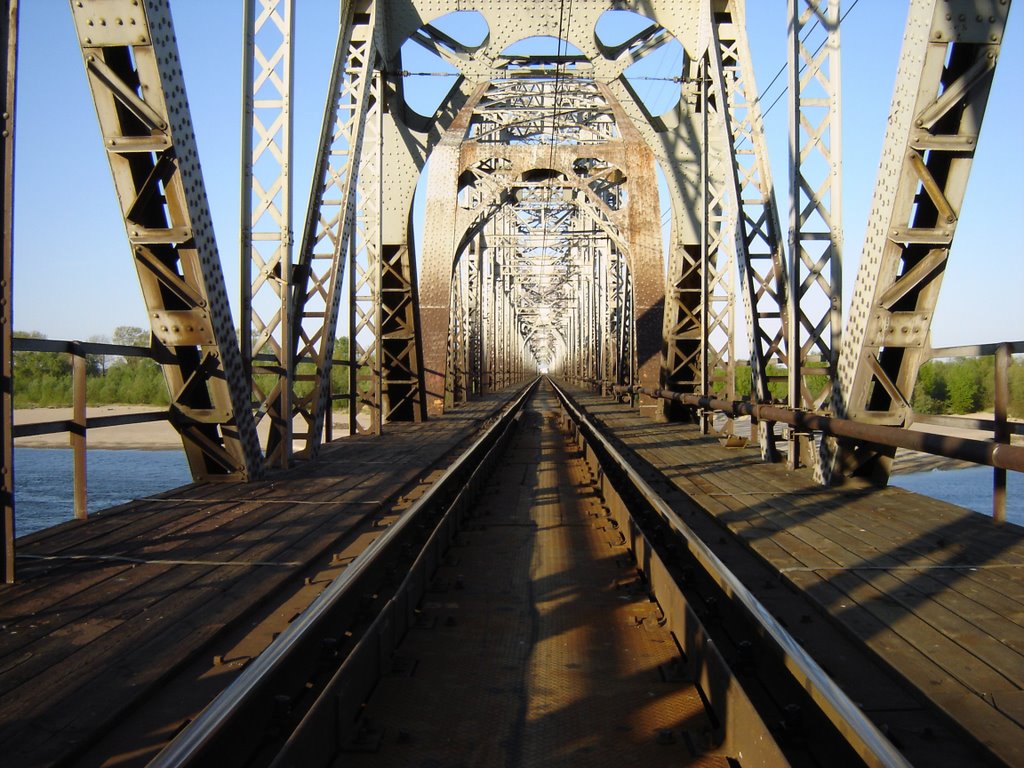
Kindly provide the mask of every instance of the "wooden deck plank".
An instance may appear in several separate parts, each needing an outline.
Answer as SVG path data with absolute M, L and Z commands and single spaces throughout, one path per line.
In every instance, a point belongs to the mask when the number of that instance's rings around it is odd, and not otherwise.
M 810 596 L 852 634 L 862 640 L 953 717 L 969 724 L 977 737 L 1005 757 L 1019 758 L 1024 732 L 1014 721 L 1024 689 L 1024 633 L 1020 632 L 1024 586 L 1024 535 L 1015 525 L 997 528 L 979 515 L 898 489 L 856 491 L 816 487 L 808 474 L 762 463 L 755 451 L 723 448 L 690 425 L 645 425 L 637 413 L 606 402 L 591 408 L 622 442 L 664 473 L 667 479 L 731 529 L 781 575 Z M 598 398 L 581 395 L 587 406 L 593 406 Z M 997 712 L 993 702 L 1000 697 L 1006 702 Z
M 35 577 L 4 592 L 0 604 L 0 744 L 16 763 L 52 760 L 82 745 L 232 624 L 298 576 L 300 566 L 326 558 L 362 520 L 370 520 L 400 495 L 412 491 L 428 469 L 448 457 L 503 405 L 504 395 L 473 404 L 427 425 L 395 425 L 390 439 L 355 437 L 324 447 L 321 461 L 248 485 L 195 485 L 125 505 L 115 512 L 72 523 L 18 541 L 24 553 L 40 556 L 130 557 L 144 562 L 128 563 L 99 560 L 25 560 L 46 566 L 22 570 Z M 220 563 L 285 563 L 280 567 Z

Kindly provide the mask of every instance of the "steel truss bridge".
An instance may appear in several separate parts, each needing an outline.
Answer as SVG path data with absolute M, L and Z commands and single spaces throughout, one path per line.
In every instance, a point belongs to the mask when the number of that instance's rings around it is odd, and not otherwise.
M 700 434 L 737 438 L 736 421 L 748 417 L 761 460 L 805 472 L 813 488 L 886 486 L 897 446 L 957 455 L 995 468 L 997 505 L 1009 471 L 1024 471 L 1024 447 L 1012 444 L 1004 384 L 1012 343 L 948 352 L 998 355 L 994 438 L 952 442 L 910 429 L 917 371 L 931 358 L 930 328 L 957 225 L 1009 13 L 1010 0 L 912 0 L 868 228 L 848 316 L 842 317 L 840 3 L 836 0 L 788 0 L 790 152 L 785 203 L 780 207 L 769 162 L 742 0 L 544 0 L 468 3 L 463 0 L 343 0 L 309 203 L 296 205 L 293 192 L 294 0 L 245 0 L 240 318 L 232 318 L 199 161 L 168 0 L 71 0 L 70 7 L 106 153 L 151 328 L 150 356 L 161 365 L 171 404 L 165 416 L 180 433 L 194 480 L 248 486 L 315 467 L 330 452 L 332 407 L 343 400 L 351 436 L 403 434 L 549 376 L 572 412 L 586 396 L 630 407 L 650 425 L 688 423 Z M 15 582 L 11 348 L 13 163 L 19 0 L 6 0 L 4 35 L 2 414 L 4 580 Z M 653 114 L 624 73 L 669 43 L 682 45 L 683 66 L 669 84 L 681 97 L 665 114 Z M 417 114 L 406 98 L 409 71 L 402 55 L 410 41 L 458 71 L 433 114 Z M 427 173 L 422 245 L 413 240 L 413 200 L 421 173 Z M 854 751 L 889 765 L 899 762 L 855 727 Z M 609 11 L 630 19 L 618 36 L 594 32 Z M 530 37 L 553 38 L 554 50 L 514 46 Z M 70 429 L 84 450 L 84 401 Z M 52 347 L 82 357 L 90 346 L 63 342 Z M 749 365 L 736 360 L 736 338 L 747 339 Z M 660 217 L 659 168 L 667 195 L 668 221 Z M 468 18 L 487 29 L 481 36 L 461 33 Z M 571 429 L 596 444 L 582 415 Z M 785 381 L 786 397 L 773 395 L 772 384 Z

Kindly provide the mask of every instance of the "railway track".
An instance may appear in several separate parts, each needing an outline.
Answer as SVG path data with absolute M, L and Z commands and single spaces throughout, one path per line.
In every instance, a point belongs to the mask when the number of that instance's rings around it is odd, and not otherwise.
M 695 512 L 665 490 L 663 481 L 622 453 L 562 391 L 546 380 L 537 395 L 530 388 L 381 536 L 373 542 L 259 658 L 159 754 L 151 765 L 409 765 L 423 762 L 489 765 L 607 765 L 635 763 L 653 747 L 644 764 L 773 765 L 930 765 L 934 755 L 896 748 L 879 724 L 870 720 L 734 571 L 729 543 L 699 522 Z M 600 629 L 582 646 L 572 633 L 584 619 L 569 619 L 566 605 L 601 599 L 609 576 L 595 575 L 597 587 L 560 584 L 551 594 L 551 617 L 537 585 L 589 564 L 546 566 L 542 536 L 553 528 L 581 538 L 560 540 L 561 551 L 585 551 L 613 570 L 613 600 L 630 607 L 634 629 L 661 651 L 630 650 L 642 673 L 623 674 L 623 657 L 602 668 L 593 645 L 638 645 Z M 698 702 L 698 709 L 665 721 L 645 704 L 628 704 L 631 689 L 612 688 L 621 677 L 647 691 L 656 675 L 653 700 Z M 525 579 L 528 608 L 516 621 L 502 619 L 501 595 L 515 587 L 517 574 Z M 562 635 L 565 649 L 551 656 L 548 669 L 536 669 L 542 643 Z M 415 645 L 440 626 L 441 653 Z M 459 723 L 479 735 L 470 746 L 459 740 Z M 433 676 L 419 655 L 450 667 Z M 485 615 L 482 631 L 467 608 L 470 604 Z M 517 482 L 530 490 L 525 498 L 513 502 Z M 586 745 L 584 753 L 565 752 L 565 742 Z M 597 717 L 603 706 L 614 714 L 609 726 Z M 572 735 L 581 722 L 594 738 Z M 514 554 L 506 565 L 498 556 L 503 547 Z M 413 724 L 392 723 L 400 710 Z M 945 764 L 965 759 L 954 749 Z M 536 722 L 550 725 L 540 738 Z M 629 719 L 642 709 L 644 721 Z

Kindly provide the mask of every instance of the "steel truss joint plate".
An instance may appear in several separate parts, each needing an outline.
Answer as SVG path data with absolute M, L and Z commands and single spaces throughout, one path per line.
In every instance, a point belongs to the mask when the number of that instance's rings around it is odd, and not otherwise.
M 876 311 L 873 316 L 870 325 L 872 332 L 869 337 L 869 346 L 882 347 L 922 348 L 926 346 L 931 322 L 931 313 L 903 311 L 892 312 Z
M 152 312 L 151 322 L 153 333 L 161 343 L 168 347 L 187 346 L 214 346 L 216 342 L 209 316 L 204 310 L 164 310 Z
M 71 4 L 74 18 L 79 37 L 86 45 L 98 47 L 115 47 L 145 44 L 149 42 L 145 33 L 147 26 L 143 8 L 138 0 L 75 0 Z
M 1001 42 L 1008 12 L 1009 3 L 1004 0 L 940 0 L 935 6 L 932 28 L 932 41 L 937 42 L 950 42 L 984 44 Z

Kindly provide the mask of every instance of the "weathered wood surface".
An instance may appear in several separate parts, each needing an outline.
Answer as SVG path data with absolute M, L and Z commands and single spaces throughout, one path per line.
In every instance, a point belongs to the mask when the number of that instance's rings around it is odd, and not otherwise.
M 431 473 L 451 460 L 506 400 L 501 395 L 472 403 L 427 424 L 388 424 L 386 437 L 348 437 L 325 447 L 319 460 L 250 484 L 193 484 L 30 535 L 18 541 L 18 583 L 0 590 L 0 748 L 5 766 L 45 765 L 77 755 L 120 718 L 143 702 L 179 669 L 200 655 L 214 656 L 210 643 L 259 608 L 300 590 L 307 570 L 350 545 L 357 532 L 386 514 Z
M 996 526 L 986 516 L 893 487 L 880 489 L 862 484 L 829 489 L 815 484 L 808 471 L 761 463 L 757 449 L 724 448 L 717 440 L 701 435 L 696 425 L 653 423 L 624 406 L 575 390 L 572 395 L 618 439 L 740 538 L 787 583 L 809 596 L 818 607 L 1009 765 L 1024 765 L 1024 528 L 1013 525 Z

